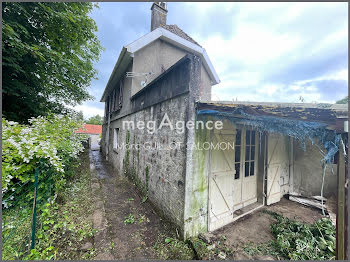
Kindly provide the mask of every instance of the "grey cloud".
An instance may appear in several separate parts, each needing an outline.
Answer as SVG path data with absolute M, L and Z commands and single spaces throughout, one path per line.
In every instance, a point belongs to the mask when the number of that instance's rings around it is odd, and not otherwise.
M 219 73 L 219 78 L 230 80 L 229 75 L 233 72 L 237 73 L 249 71 L 260 72 L 263 80 L 255 86 L 247 87 L 234 86 L 230 88 L 214 88 L 215 92 L 233 97 L 254 92 L 262 86 L 268 84 L 277 84 L 285 87 L 283 94 L 275 94 L 274 100 L 283 100 L 283 96 L 297 94 L 298 92 L 292 90 L 288 87 L 297 81 L 307 80 L 324 76 L 348 68 L 348 44 L 347 39 L 340 39 L 332 41 L 318 53 L 313 56 L 309 55 L 331 34 L 343 28 L 347 25 L 348 14 L 347 3 L 335 3 L 331 6 L 324 7 L 321 3 L 317 3 L 311 8 L 306 9 L 299 13 L 296 18 L 289 20 L 283 16 L 291 4 L 289 3 L 277 4 L 275 8 L 264 10 L 261 6 L 247 12 L 247 5 L 254 7 L 254 3 L 239 3 L 230 10 L 226 9 L 224 2 L 209 8 L 203 16 L 197 12 L 196 7 L 190 8 L 183 3 L 169 2 L 168 23 L 177 25 L 190 35 L 199 35 L 203 40 L 216 34 L 225 39 L 234 37 L 237 29 L 242 22 L 261 25 L 276 34 L 286 34 L 293 37 L 299 37 L 302 41 L 300 48 L 276 59 L 269 64 L 258 67 L 240 62 L 232 56 L 230 63 L 226 65 L 225 70 Z M 103 109 L 103 103 L 98 102 L 116 62 L 122 46 L 128 44 L 149 31 L 151 16 L 151 2 L 133 3 L 119 2 L 117 3 L 99 3 L 101 9 L 93 11 L 92 15 L 98 26 L 98 36 L 102 44 L 106 49 L 96 67 L 99 71 L 99 80 L 93 81 L 91 87 L 96 95 L 96 100 L 86 104 Z M 338 100 L 347 94 L 347 81 L 338 80 L 312 81 L 322 99 L 327 100 Z M 306 91 L 307 85 L 303 85 L 301 89 Z M 229 56 L 231 50 L 227 50 Z

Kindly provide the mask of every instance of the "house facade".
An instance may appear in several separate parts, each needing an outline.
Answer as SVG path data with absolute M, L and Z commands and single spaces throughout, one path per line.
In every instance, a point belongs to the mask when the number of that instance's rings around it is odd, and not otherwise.
M 185 189 L 187 173 L 191 170 L 188 161 L 191 157 L 188 150 L 184 147 L 166 150 L 170 143 L 178 143 L 185 144 L 194 138 L 194 130 L 180 134 L 175 130 L 168 128 L 162 128 L 152 135 L 145 129 L 123 127 L 123 123 L 127 123 L 131 121 L 136 125 L 139 121 L 148 122 L 155 122 L 158 127 L 165 114 L 173 122 L 195 120 L 195 102 L 210 100 L 211 86 L 218 83 L 219 79 L 204 49 L 179 28 L 175 25 L 166 25 L 166 5 L 162 3 L 154 3 L 151 8 L 152 12 L 151 32 L 123 48 L 102 97 L 101 102 L 105 102 L 105 116 L 101 146 L 102 152 L 118 171 L 130 177 L 142 186 L 150 201 L 167 217 L 177 226 L 180 232 L 184 232 Z M 130 148 L 121 146 L 127 144 L 142 145 L 151 143 L 150 148 Z
M 123 47 L 101 99 L 105 104 L 105 115 L 102 130 L 101 150 L 120 175 L 125 175 L 134 181 L 157 209 L 176 226 L 180 234 L 185 238 L 219 228 L 263 206 L 278 202 L 283 195 L 291 193 L 311 195 L 320 195 L 320 188 L 324 196 L 334 193 L 336 185 L 336 166 L 334 155 L 339 148 L 327 148 L 320 151 L 323 146 L 329 147 L 329 142 L 339 138 L 338 134 L 345 132 L 342 128 L 347 110 L 335 110 L 331 108 L 311 108 L 300 105 L 271 105 L 239 103 L 232 104 L 211 102 L 211 87 L 220 81 L 205 49 L 175 25 L 166 25 L 167 8 L 165 2 L 155 2 L 152 6 L 151 31 L 127 46 Z M 185 127 L 176 123 L 194 123 L 196 128 Z M 213 128 L 214 123 L 222 123 L 221 127 Z M 327 159 L 327 169 L 321 164 Z

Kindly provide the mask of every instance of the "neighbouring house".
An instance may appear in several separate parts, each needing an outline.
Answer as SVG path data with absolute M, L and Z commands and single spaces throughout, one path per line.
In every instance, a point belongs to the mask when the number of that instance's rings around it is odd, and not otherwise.
M 157 209 L 166 217 L 175 224 L 180 234 L 185 238 L 219 228 L 263 206 L 278 202 L 283 195 L 291 193 L 307 195 L 321 195 L 328 196 L 335 192 L 337 185 L 337 152 L 343 143 L 347 144 L 344 134 L 344 124 L 347 119 L 347 107 L 321 104 L 293 104 L 273 103 L 211 102 L 211 87 L 220 81 L 205 49 L 175 25 L 166 25 L 167 7 L 164 2 L 156 2 L 152 4 L 151 31 L 122 49 L 101 99 L 105 104 L 105 113 L 101 144 L 103 153 L 121 175 L 125 175 L 134 180 Z M 202 128 L 185 128 L 183 132 L 169 126 L 158 128 L 166 116 L 171 123 L 194 121 L 213 124 L 220 120 L 223 124 L 221 129 L 217 128 L 213 129 L 206 125 Z M 151 133 L 142 123 L 155 123 L 155 132 Z M 230 147 L 212 146 L 224 143 L 234 145 Z
M 80 128 L 75 132 L 78 133 L 83 134 L 87 134 L 89 138 L 88 141 L 88 147 L 90 148 L 94 148 L 98 147 L 98 143 L 101 135 L 102 133 L 102 125 L 86 124 L 84 124 L 82 128 Z

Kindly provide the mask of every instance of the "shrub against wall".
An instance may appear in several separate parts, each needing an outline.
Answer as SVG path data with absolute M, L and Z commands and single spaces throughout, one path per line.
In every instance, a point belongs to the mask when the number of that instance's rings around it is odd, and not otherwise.
M 34 180 L 35 169 L 40 166 L 40 171 L 39 180 L 44 178 L 51 193 L 63 186 L 65 182 L 65 178 L 72 162 L 83 149 L 82 143 L 87 137 L 83 135 L 77 134 L 73 131 L 82 126 L 82 123 L 74 120 L 67 116 L 50 115 L 46 117 L 31 118 L 28 125 L 22 125 L 15 122 L 2 119 L 2 136 L 3 140 L 2 163 L 2 184 L 3 206 L 6 208 L 11 205 L 12 200 L 20 193 L 19 186 Z

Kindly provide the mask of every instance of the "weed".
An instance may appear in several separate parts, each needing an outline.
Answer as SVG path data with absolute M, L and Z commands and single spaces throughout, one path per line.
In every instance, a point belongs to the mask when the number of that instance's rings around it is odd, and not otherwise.
M 144 215 L 140 215 L 139 219 L 138 220 L 139 225 L 140 224 L 144 222 L 150 223 L 149 222 L 151 221 Z
M 147 195 L 145 196 L 143 196 L 141 203 L 145 203 L 147 201 L 148 197 Z
M 130 197 L 131 198 L 126 199 L 131 202 L 132 201 L 134 201 L 134 198 Z
M 154 248 L 156 251 L 160 259 L 165 260 L 191 260 L 195 258 L 193 250 L 185 243 L 185 242 L 178 239 L 160 234 L 154 246 Z
M 134 224 L 135 222 L 135 216 L 132 214 L 130 214 L 124 218 L 124 224 Z

